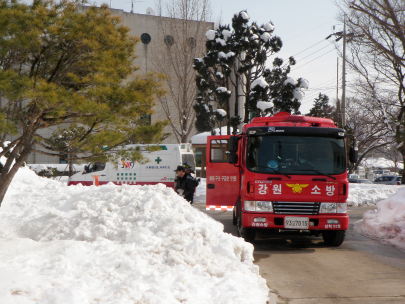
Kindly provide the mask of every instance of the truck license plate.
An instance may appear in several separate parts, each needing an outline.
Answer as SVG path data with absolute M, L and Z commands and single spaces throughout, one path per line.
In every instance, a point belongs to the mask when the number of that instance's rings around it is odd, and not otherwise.
M 294 229 L 308 229 L 309 225 L 309 218 L 307 217 L 292 217 L 286 216 L 285 219 L 284 226 L 285 228 Z

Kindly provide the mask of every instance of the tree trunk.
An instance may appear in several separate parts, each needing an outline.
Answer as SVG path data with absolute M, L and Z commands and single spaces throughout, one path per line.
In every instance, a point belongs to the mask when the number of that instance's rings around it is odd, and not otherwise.
M 30 134 L 22 135 L 20 141 L 14 148 L 10 155 L 7 159 L 6 163 L 0 175 L 0 208 L 2 203 L 9 186 L 15 175 L 19 169 L 24 163 L 27 159 L 31 152 L 33 137 L 31 132 Z M 13 160 L 15 162 L 13 165 Z

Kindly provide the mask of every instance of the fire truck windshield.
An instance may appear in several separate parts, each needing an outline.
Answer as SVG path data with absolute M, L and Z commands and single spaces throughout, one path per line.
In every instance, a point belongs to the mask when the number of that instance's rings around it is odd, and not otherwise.
M 343 138 L 338 138 L 319 136 L 273 135 L 255 136 L 250 136 L 248 140 L 246 158 L 246 163 L 247 169 L 253 172 L 269 174 L 279 174 L 320 175 L 332 175 L 345 173 L 346 165 L 345 142 Z

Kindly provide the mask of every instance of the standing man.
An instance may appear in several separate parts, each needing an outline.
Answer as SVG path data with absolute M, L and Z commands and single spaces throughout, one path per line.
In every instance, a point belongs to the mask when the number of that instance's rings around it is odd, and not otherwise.
M 174 171 L 177 173 L 177 177 L 175 181 L 175 190 L 179 195 L 183 197 L 192 204 L 193 202 L 194 193 L 195 191 L 194 180 L 190 175 L 186 174 L 184 166 L 178 166 L 176 170 Z

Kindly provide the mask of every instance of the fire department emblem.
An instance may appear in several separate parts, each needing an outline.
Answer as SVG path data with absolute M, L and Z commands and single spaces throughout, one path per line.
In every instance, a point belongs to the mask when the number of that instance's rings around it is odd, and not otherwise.
M 293 193 L 301 193 L 303 189 L 304 188 L 310 185 L 308 184 L 300 184 L 296 183 L 298 184 L 286 184 L 287 186 L 292 188 Z

